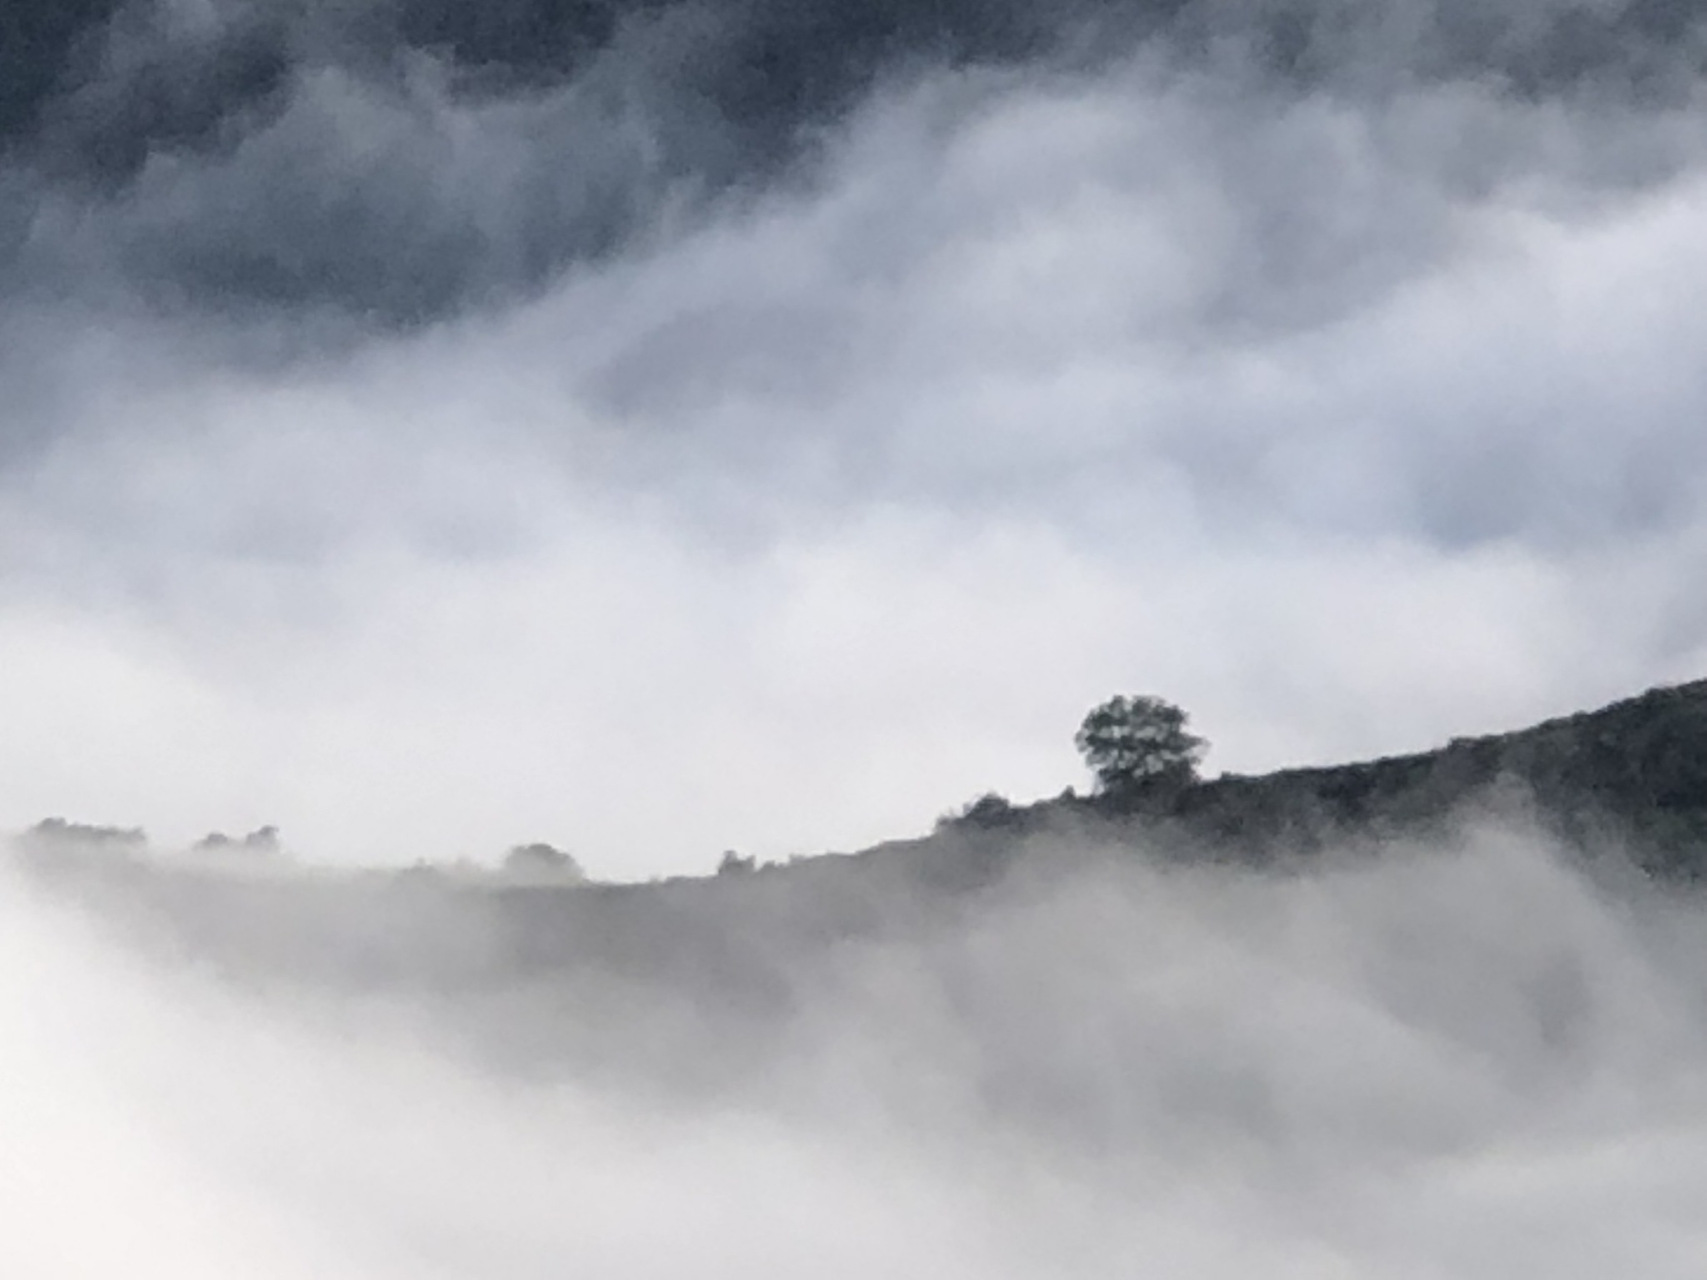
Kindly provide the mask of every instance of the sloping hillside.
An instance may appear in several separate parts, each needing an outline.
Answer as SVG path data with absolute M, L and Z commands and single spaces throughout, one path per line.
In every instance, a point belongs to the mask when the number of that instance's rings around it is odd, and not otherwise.
M 1226 776 L 1129 805 L 1103 799 L 1089 804 L 1103 813 L 1136 812 L 1183 826 L 1202 841 L 1248 853 L 1274 849 L 1308 851 L 1325 843 L 1408 833 L 1435 827 L 1481 797 L 1497 792 L 1510 801 L 1532 805 L 1537 818 L 1570 841 L 1609 838 L 1622 841 L 1639 864 L 1655 874 L 1697 877 L 1707 870 L 1707 680 L 1653 690 L 1596 711 L 1576 714 L 1512 733 L 1457 739 L 1437 750 L 1333 767 L 1287 770 L 1254 777 Z

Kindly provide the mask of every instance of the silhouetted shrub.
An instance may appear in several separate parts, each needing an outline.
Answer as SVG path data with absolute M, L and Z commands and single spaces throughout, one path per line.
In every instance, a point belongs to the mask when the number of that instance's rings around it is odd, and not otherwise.
M 572 855 L 549 844 L 537 842 L 513 847 L 505 857 L 503 868 L 508 875 L 530 878 L 547 878 L 555 880 L 578 882 L 585 879 L 583 870 Z
M 209 833 L 192 846 L 193 852 L 207 854 L 239 853 L 269 855 L 278 853 L 281 847 L 277 827 L 268 825 L 257 829 L 240 838 L 234 838 L 217 831 Z
M 939 829 L 963 825 L 983 829 L 992 829 L 1011 825 L 1018 821 L 1022 811 L 997 792 L 987 792 L 964 805 L 959 811 L 942 816 L 936 824 Z
M 729 849 L 722 856 L 717 868 L 717 875 L 723 876 L 749 874 L 756 870 L 756 858 L 750 855 L 744 857 Z
M 25 847 L 40 849 L 75 847 L 86 849 L 103 849 L 118 852 L 140 852 L 148 844 L 145 832 L 140 828 L 126 828 L 70 822 L 60 817 L 50 817 L 39 822 L 23 834 Z

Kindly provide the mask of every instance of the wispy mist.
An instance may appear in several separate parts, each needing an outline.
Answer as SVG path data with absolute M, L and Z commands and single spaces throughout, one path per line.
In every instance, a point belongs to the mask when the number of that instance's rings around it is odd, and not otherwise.
M 1325 1276 L 1691 1275 L 1700 1264 L 1696 1197 L 1702 1166 L 1699 904 L 1621 883 L 1523 830 L 1494 825 L 1432 847 L 1393 848 L 1385 860 L 1265 874 L 1151 861 L 1139 851 L 1044 840 L 997 893 L 937 901 L 920 885 L 829 865 L 588 902 L 588 889 L 510 897 L 420 880 L 225 882 L 161 870 L 130 878 L 119 895 L 41 900 L 7 880 L 0 990 L 6 1144 L 0 1187 L 16 1210 L 0 1253 L 18 1274 L 72 1277 L 136 1264 L 182 1276 L 449 1276 L 846 1274 L 973 1276 Z

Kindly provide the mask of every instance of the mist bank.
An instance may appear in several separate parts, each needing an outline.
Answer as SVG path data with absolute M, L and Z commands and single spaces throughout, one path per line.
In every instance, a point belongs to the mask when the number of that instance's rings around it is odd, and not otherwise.
M 1114 1016 L 1124 999 L 1154 980 L 1193 982 L 1188 954 L 1168 955 L 1170 938 L 1204 928 L 1222 945 L 1289 963 L 1314 963 L 1315 929 L 1370 931 L 1369 946 L 1405 950 L 1448 1017 L 1482 962 L 1498 984 L 1506 947 L 1540 947 L 1549 957 L 1507 994 L 1519 1026 L 1481 1030 L 1535 1040 L 1525 1051 L 1546 1057 L 1588 996 L 1556 930 L 1611 929 L 1631 948 L 1689 955 L 1703 901 L 1695 885 L 1646 875 L 1631 853 L 1641 846 L 1606 815 L 1572 841 L 1506 792 L 1479 794 L 1403 827 L 1275 830 L 1264 843 L 1214 844 L 1182 825 L 1141 815 L 1035 814 L 1027 831 L 952 822 L 930 837 L 705 876 L 625 884 L 546 884 L 456 868 L 360 871 L 210 862 L 35 841 L 7 864 L 24 901 L 87 930 L 138 972 L 204 984 L 326 1028 L 396 1039 L 473 1070 L 545 1085 L 567 1080 L 653 1105 L 815 1107 L 833 1101 L 816 1090 L 881 1084 L 881 1098 L 849 1102 L 902 1108 L 887 1120 L 968 1123 L 1020 1057 L 1037 1051 L 1051 1079 L 1024 1083 L 987 1120 L 1093 1146 L 1108 1134 L 1110 1098 L 1070 1083 L 1080 1073 L 1109 1073 L 1105 1046 L 1037 1043 L 1010 1018 Z M 908 1072 L 947 1066 L 914 1060 L 880 1082 L 795 1078 L 802 1051 L 827 1052 L 823 1035 L 883 1076 L 882 1049 L 853 1042 L 869 1033 L 878 1039 L 920 1033 L 933 1053 L 970 1034 L 953 1069 L 973 1073 L 943 1116 L 906 1099 Z M 1100 993 L 1050 994 L 1062 964 Z
M 0 1251 L 57 1280 L 116 1238 L 187 1275 L 537 1278 L 588 1265 L 614 1277 L 727 1276 L 807 1267 L 828 1274 L 1112 1278 L 1148 1268 L 1198 1280 L 1246 1274 L 1506 1277 L 1516 1265 L 1585 1280 L 1619 1268 L 1663 1278 L 1691 1276 L 1701 1243 L 1692 1194 L 1705 1168 L 1702 902 L 1646 880 L 1608 878 L 1522 822 L 1479 820 L 1435 841 L 1392 841 L 1379 859 L 1329 853 L 1284 871 L 1179 859 L 1135 836 L 1110 844 L 1062 835 L 1024 840 L 997 880 L 932 884 L 918 858 L 817 859 L 791 869 L 647 886 L 481 890 L 420 876 L 261 881 L 151 868 L 22 886 L 0 871 L 0 1026 L 17 1046 L 0 1069 L 11 1156 L 0 1175 L 13 1204 L 52 1204 L 81 1190 L 125 1207 L 112 1231 L 73 1233 L 61 1215 L 30 1213 Z

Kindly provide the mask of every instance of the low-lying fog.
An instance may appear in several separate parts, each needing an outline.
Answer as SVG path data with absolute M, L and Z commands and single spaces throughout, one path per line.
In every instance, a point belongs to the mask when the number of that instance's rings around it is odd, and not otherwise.
M 403 878 L 160 890 L 158 871 L 81 895 L 7 868 L 0 900 L 0 1169 L 0 1274 L 37 1280 L 125 1275 L 183 1280 L 387 1280 L 678 1277 L 1489 1277 L 1698 1277 L 1707 1263 L 1707 1026 L 1700 903 L 1581 865 L 1521 828 L 1490 824 L 1452 842 L 1283 873 L 1158 863 L 1131 851 L 1038 845 L 994 891 L 960 897 L 902 892 L 893 881 L 808 867 L 683 885 L 497 892 Z

